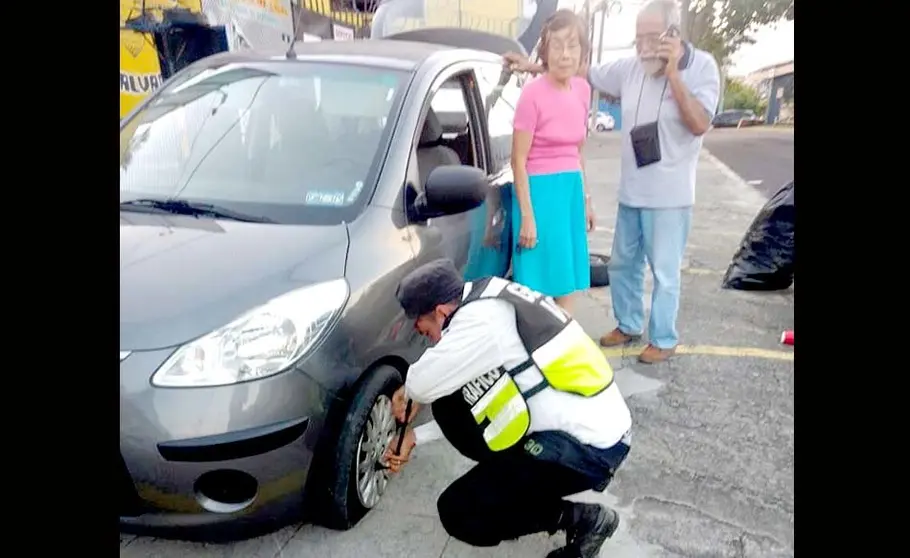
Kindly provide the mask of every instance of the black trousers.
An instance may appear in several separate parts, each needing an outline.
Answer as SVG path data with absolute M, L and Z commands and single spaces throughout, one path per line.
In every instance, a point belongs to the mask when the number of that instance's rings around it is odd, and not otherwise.
M 539 460 L 525 454 L 518 446 L 479 463 L 464 475 L 452 483 L 439 497 L 437 506 L 441 522 L 449 535 L 470 545 L 482 547 L 495 546 L 504 541 L 539 532 L 555 532 L 559 527 L 560 516 L 566 507 L 564 497 L 594 488 L 594 482 L 587 477 L 558 463 Z

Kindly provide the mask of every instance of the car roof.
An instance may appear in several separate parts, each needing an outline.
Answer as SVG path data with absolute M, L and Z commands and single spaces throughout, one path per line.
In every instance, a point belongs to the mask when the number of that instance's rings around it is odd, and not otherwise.
M 313 42 L 297 42 L 294 46 L 295 60 L 330 61 L 385 67 L 404 70 L 413 70 L 433 54 L 445 51 L 465 50 L 452 46 L 403 40 L 371 39 L 357 39 L 345 41 L 332 40 Z M 285 52 L 272 51 L 264 52 L 243 51 L 219 53 L 201 60 L 204 66 L 217 66 L 233 63 L 250 63 L 288 60 Z M 482 51 L 475 51 L 484 57 L 488 57 L 490 53 Z

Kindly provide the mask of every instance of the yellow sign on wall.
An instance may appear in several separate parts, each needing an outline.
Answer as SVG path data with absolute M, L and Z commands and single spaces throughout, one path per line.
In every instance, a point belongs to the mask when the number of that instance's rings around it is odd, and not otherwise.
M 120 29 L 120 117 L 122 118 L 147 96 L 160 86 L 162 80 L 158 55 L 153 38 L 150 34 L 145 34 L 130 30 Z
M 201 0 L 120 0 L 120 48 L 120 117 L 121 119 L 146 97 L 162 84 L 161 71 L 157 50 L 152 35 L 123 28 L 126 21 L 140 16 L 144 7 L 146 14 L 160 20 L 161 10 L 180 7 L 195 13 L 201 12 Z

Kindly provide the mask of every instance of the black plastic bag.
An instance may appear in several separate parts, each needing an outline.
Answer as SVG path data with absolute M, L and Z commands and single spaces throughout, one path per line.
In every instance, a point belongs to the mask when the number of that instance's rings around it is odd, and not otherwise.
M 795 209 L 794 190 L 794 182 L 791 181 L 780 189 L 765 205 L 753 221 L 745 235 L 723 279 L 723 288 L 730 289 L 752 291 L 772 291 L 788 289 L 793 282 L 795 245 L 794 238 Z

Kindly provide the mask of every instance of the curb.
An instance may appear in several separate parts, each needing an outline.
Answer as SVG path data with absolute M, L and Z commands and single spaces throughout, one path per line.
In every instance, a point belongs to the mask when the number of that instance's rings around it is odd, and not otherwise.
M 728 166 L 712 154 L 710 151 L 703 147 L 702 150 L 702 154 L 707 160 L 713 164 L 730 180 L 740 185 L 751 189 L 752 187 L 739 175 Z

